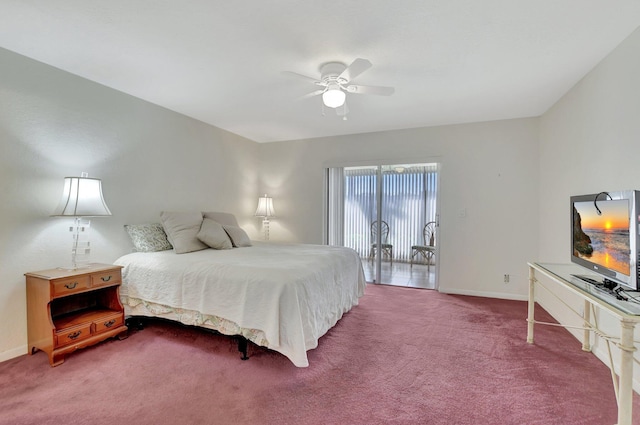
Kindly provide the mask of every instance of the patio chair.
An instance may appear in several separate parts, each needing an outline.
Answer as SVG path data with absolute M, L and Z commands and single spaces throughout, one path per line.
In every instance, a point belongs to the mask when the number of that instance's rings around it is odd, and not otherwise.
M 414 262 L 414 258 L 419 254 L 420 254 L 430 268 L 431 261 L 435 254 L 435 233 L 436 225 L 435 221 L 431 221 L 426 224 L 423 229 L 423 245 L 413 245 L 411 248 L 412 252 L 410 262 L 412 267 Z
M 393 245 L 388 243 L 389 230 L 389 226 L 387 222 L 383 221 L 381 223 L 381 239 L 380 250 L 378 250 L 377 241 L 377 234 L 378 228 L 377 221 L 374 221 L 371 225 L 371 238 L 372 242 L 369 256 L 371 261 L 375 258 L 376 254 L 381 251 L 383 256 L 382 258 L 389 258 L 391 265 L 393 264 Z

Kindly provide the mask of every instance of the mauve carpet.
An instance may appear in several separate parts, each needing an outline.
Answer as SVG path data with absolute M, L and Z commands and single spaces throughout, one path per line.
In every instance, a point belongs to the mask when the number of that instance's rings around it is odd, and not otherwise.
M 616 405 L 609 369 L 591 354 L 581 351 L 579 342 L 561 327 L 536 326 L 536 345 L 526 344 L 526 302 L 448 295 L 426 290 L 370 285 L 360 303 L 320 340 L 319 347 L 309 352 L 310 368 L 295 368 L 284 356 L 250 345 L 248 361 L 241 361 L 235 344 L 230 338 L 163 322 L 151 322 L 143 331 L 132 331 L 125 341 L 112 340 L 71 354 L 63 365 L 51 369 L 44 352 L 19 357 L 0 364 L 0 424 L 402 424 L 459 425 L 474 424 L 613 425 L 616 421 Z M 640 403 L 634 394 L 634 424 L 640 424 Z M 538 317 L 552 320 L 541 308 Z

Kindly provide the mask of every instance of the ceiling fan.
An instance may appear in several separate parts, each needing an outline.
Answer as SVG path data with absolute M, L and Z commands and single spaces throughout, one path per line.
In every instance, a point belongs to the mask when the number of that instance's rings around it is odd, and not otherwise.
M 352 84 L 352 80 L 365 71 L 372 67 L 372 63 L 367 59 L 357 58 L 348 66 L 340 62 L 331 62 L 323 64 L 320 68 L 321 75 L 319 79 L 288 71 L 285 71 L 286 74 L 309 81 L 321 88 L 302 96 L 302 99 L 322 95 L 323 104 L 328 107 L 336 109 L 337 115 L 344 116 L 349 112 L 346 103 L 346 93 L 359 94 L 367 94 L 388 96 L 394 93 L 394 87 L 373 86 Z

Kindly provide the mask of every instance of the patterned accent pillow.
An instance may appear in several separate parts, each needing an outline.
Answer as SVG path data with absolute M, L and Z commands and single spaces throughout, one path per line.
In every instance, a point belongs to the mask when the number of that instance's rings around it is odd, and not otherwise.
M 163 227 L 160 223 L 148 223 L 150 224 L 127 225 L 123 226 L 129 235 L 136 251 L 141 252 L 151 252 L 169 250 L 173 248 L 168 239 Z

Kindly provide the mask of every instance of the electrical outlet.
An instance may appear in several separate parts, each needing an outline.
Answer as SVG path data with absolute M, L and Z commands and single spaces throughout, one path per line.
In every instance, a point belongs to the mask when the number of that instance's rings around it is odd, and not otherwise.
M 505 284 L 510 282 L 510 275 L 508 274 L 504 274 L 504 282 Z

